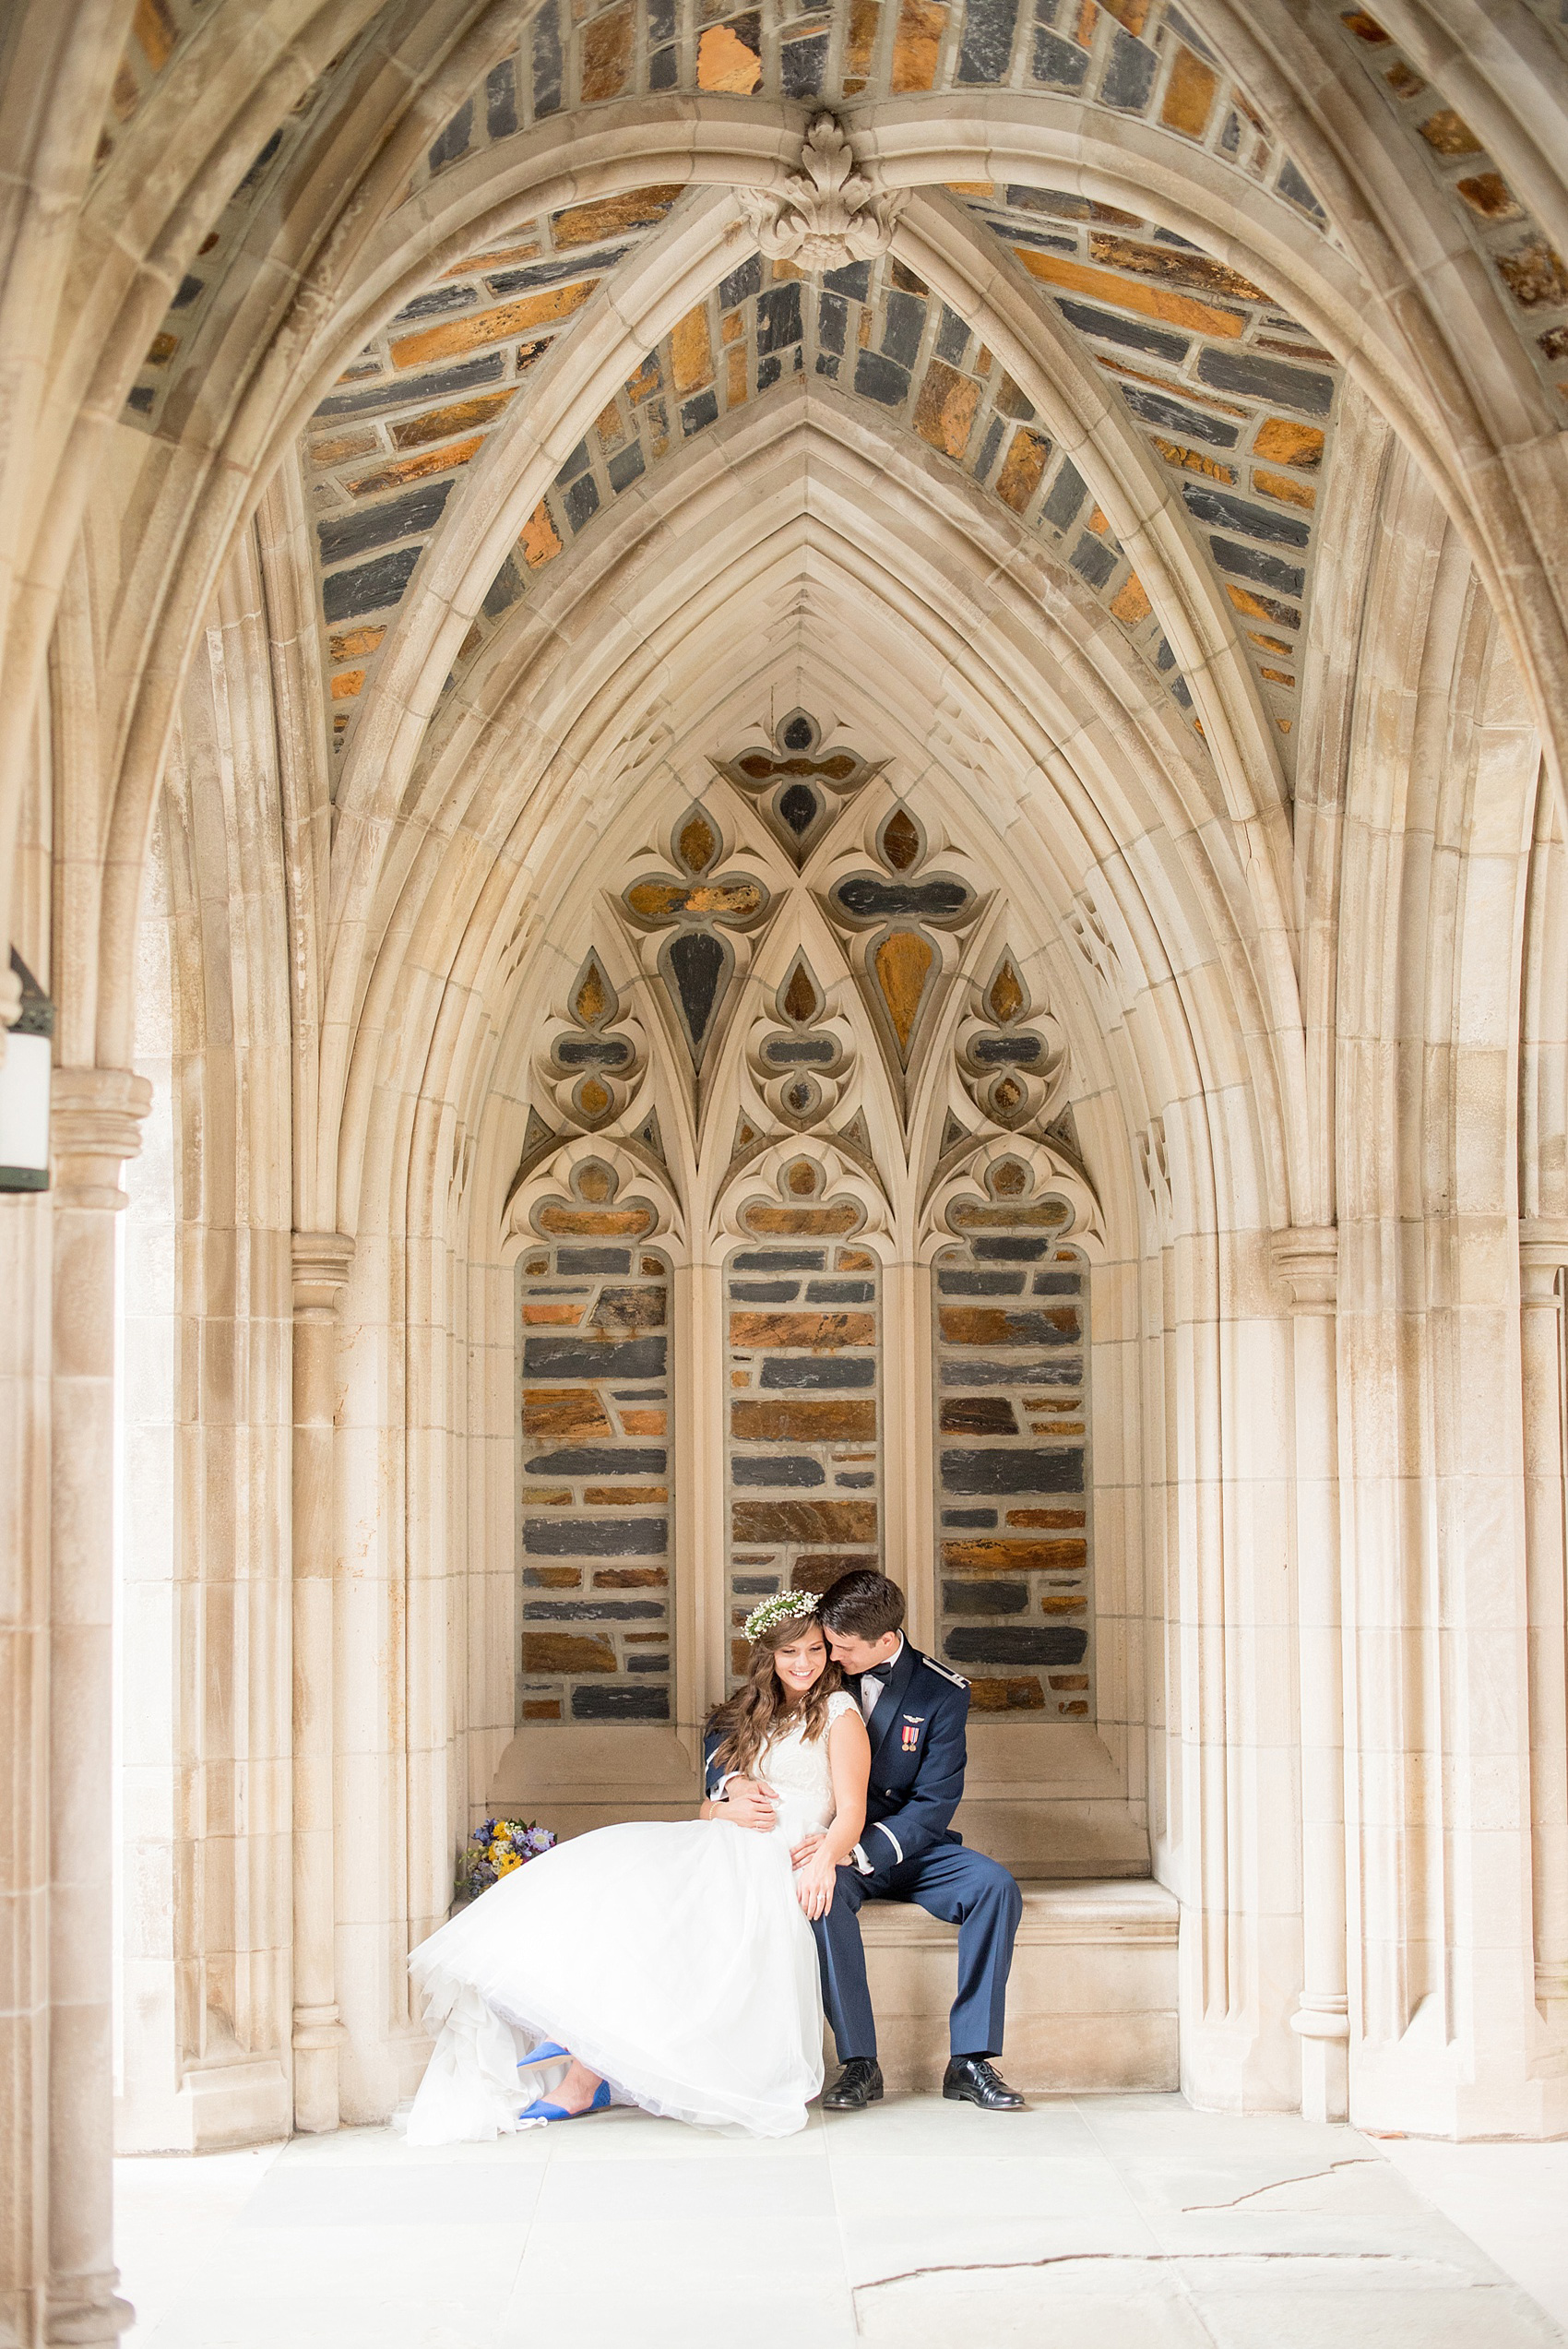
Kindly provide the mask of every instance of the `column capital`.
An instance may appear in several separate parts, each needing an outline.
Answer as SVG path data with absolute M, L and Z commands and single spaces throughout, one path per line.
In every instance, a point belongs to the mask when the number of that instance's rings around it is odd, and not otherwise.
M 1526 1303 L 1547 1305 L 1552 1303 L 1556 1271 L 1568 1265 L 1568 1217 L 1520 1218 L 1517 1227 L 1523 1297 Z
M 1336 1224 L 1289 1227 L 1270 1233 L 1270 1260 L 1276 1281 L 1288 1292 L 1289 1310 L 1296 1315 L 1333 1316 L 1336 1305 L 1338 1238 Z
M 291 1236 L 293 1302 L 296 1315 L 329 1317 L 336 1311 L 339 1294 L 348 1281 L 356 1246 L 352 1236 L 336 1232 L 303 1232 L 296 1230 Z
M 138 1154 L 141 1145 L 141 1124 L 151 1107 L 152 1091 L 149 1080 L 130 1069 L 92 1067 L 57 1067 L 52 1076 L 51 1134 L 57 1203 L 71 1207 L 117 1210 L 126 1203 L 119 1171 L 125 1161 Z

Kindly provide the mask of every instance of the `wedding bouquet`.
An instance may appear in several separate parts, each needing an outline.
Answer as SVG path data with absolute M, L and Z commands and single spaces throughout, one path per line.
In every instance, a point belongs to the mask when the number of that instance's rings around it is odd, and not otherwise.
M 552 1847 L 557 1840 L 553 1831 L 529 1822 L 493 1818 L 485 1820 L 472 1831 L 459 1868 L 458 1897 L 471 1900 L 517 1867 Z

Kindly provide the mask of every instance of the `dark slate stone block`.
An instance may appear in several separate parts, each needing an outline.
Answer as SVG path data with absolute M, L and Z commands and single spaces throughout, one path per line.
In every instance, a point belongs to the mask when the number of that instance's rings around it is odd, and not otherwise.
M 875 1385 L 876 1363 L 873 1357 L 852 1357 L 774 1356 L 764 1361 L 760 1383 L 763 1389 L 797 1389 L 832 1390 L 870 1389 Z
M 1113 35 L 1109 61 L 1101 82 L 1100 96 L 1106 105 L 1124 111 L 1142 112 L 1148 101 L 1158 66 L 1156 52 L 1118 27 Z
M 563 488 L 577 476 L 589 470 L 590 459 L 585 437 L 577 443 L 554 477 L 554 486 Z
M 1162 675 L 1168 673 L 1175 666 L 1175 657 L 1173 650 L 1163 636 L 1159 637 L 1157 656 L 1157 667 Z
M 861 1490 L 873 1488 L 876 1481 L 874 1473 L 838 1473 L 835 1479 L 836 1487 L 847 1490 Z
M 127 405 L 139 413 L 149 414 L 153 409 L 156 394 L 155 386 L 135 386 L 127 395 Z
M 486 277 L 486 284 L 496 295 L 508 295 L 554 283 L 579 279 L 591 272 L 610 270 L 631 248 L 624 245 L 617 248 L 604 248 L 587 255 L 575 255 L 500 271 Z
M 918 357 L 926 315 L 926 303 L 909 292 L 893 291 L 886 297 L 884 330 L 881 346 L 882 354 L 900 367 L 911 370 Z
M 775 353 L 760 357 L 757 364 L 757 388 L 760 393 L 769 388 L 780 379 L 783 372 L 782 361 L 779 355 Z
M 944 1295 L 974 1296 L 1020 1295 L 1023 1292 L 1025 1277 L 1022 1273 L 982 1272 L 943 1269 L 938 1277 L 939 1293 Z
M 625 1661 L 627 1672 L 639 1675 L 669 1675 L 670 1662 L 668 1651 L 655 1653 L 644 1652 L 629 1655 Z
M 676 0 L 647 0 L 647 37 L 650 47 L 665 44 L 676 40 Z
M 802 340 L 802 330 L 800 280 L 790 280 L 759 293 L 756 304 L 756 348 L 759 355 L 781 351 Z
M 452 488 L 450 480 L 424 483 L 415 490 L 372 507 L 324 519 L 316 524 L 322 566 L 333 566 L 402 538 L 429 531 L 438 520 Z
M 395 381 L 362 391 L 339 393 L 322 401 L 313 414 L 318 420 L 371 413 L 382 409 L 453 397 L 501 380 L 505 364 L 502 352 L 486 352 L 449 368 L 417 376 L 401 376 Z
M 1241 135 L 1241 124 L 1238 114 L 1233 110 L 1228 113 L 1221 134 L 1219 144 L 1221 152 L 1229 156 L 1235 156 L 1240 149 Z
M 532 22 L 532 52 L 533 110 L 537 118 L 557 112 L 562 102 L 563 60 L 558 0 L 547 0 Z
M 957 920 L 969 903 L 972 893 L 964 881 L 938 876 L 925 881 L 888 881 L 876 875 L 857 873 L 835 886 L 831 895 L 843 911 L 855 920 L 868 922 L 910 916 L 938 922 Z
M 730 1293 L 732 1301 L 739 1303 L 775 1305 L 793 1302 L 799 1294 L 800 1284 L 796 1280 L 772 1282 L 731 1282 Z
M 960 84 L 994 85 L 1006 79 L 1017 17 L 1017 0 L 968 0 L 956 80 Z
M 712 390 L 707 390 L 681 405 L 680 413 L 683 432 L 685 436 L 692 436 L 715 423 L 719 412 L 717 396 Z
M 1086 334 L 1154 355 L 1172 364 L 1179 364 L 1185 359 L 1190 346 L 1189 339 L 1083 303 L 1057 296 L 1057 307 L 1068 320 Z
M 1009 219 L 1003 230 L 1007 241 L 1015 245 L 1023 244 L 1034 249 L 1074 254 L 1077 251 L 1076 241 L 1071 238 L 1031 227 L 1022 227 Z
M 1183 677 L 1177 675 L 1170 680 L 1170 687 L 1172 697 L 1183 709 L 1190 710 L 1193 706 L 1191 692 Z
M 969 340 L 969 330 L 963 318 L 944 304 L 940 310 L 938 328 L 934 346 L 936 355 L 956 368 L 961 364 Z
M 1310 526 L 1301 518 L 1265 507 L 1201 482 L 1182 482 L 1183 499 L 1195 520 L 1238 531 L 1270 543 L 1305 549 L 1311 544 Z
M 508 57 L 493 67 L 485 79 L 487 134 L 493 141 L 515 135 L 518 125 L 516 78 L 516 59 Z
M 1001 418 L 993 415 L 988 424 L 975 465 L 975 478 L 983 482 L 990 472 L 995 461 L 1005 430 L 1005 425 Z
M 731 1260 L 734 1270 L 778 1272 L 791 1271 L 821 1271 L 825 1265 L 825 1252 L 819 1248 L 778 1248 L 738 1252 Z
M 643 475 L 646 462 L 640 441 L 634 440 L 608 460 L 608 471 L 612 490 L 617 495 Z
M 1197 369 L 1198 378 L 1218 389 L 1231 391 L 1314 415 L 1327 415 L 1332 406 L 1335 384 L 1330 376 L 1255 355 L 1208 346 L 1201 352 Z
M 267 167 L 277 154 L 282 143 L 283 133 L 280 127 L 274 130 L 247 170 L 244 176 L 234 192 L 236 197 L 247 194 L 255 187 Z
M 1012 1405 L 1004 1397 L 986 1396 L 954 1397 L 944 1401 L 941 1412 L 941 1433 L 944 1435 L 992 1435 L 1017 1437 L 1019 1430 Z
M 827 54 L 828 35 L 825 32 L 786 42 L 780 47 L 781 91 L 786 100 L 806 100 L 821 94 Z
M 478 297 L 473 288 L 465 284 L 434 288 L 418 296 L 397 314 L 392 323 L 396 326 L 414 323 L 426 318 L 472 307 Z
M 660 1478 L 666 1473 L 667 1454 L 664 1449 L 644 1448 L 626 1449 L 595 1446 L 564 1448 L 536 1456 L 527 1464 L 526 1474 L 567 1481 L 626 1476 L 643 1479 Z
M 649 61 L 648 82 L 650 91 L 663 91 L 676 89 L 679 74 L 679 50 L 671 45 L 661 49 L 653 54 Z
M 814 1304 L 853 1305 L 874 1301 L 875 1284 L 869 1281 L 823 1281 L 808 1282 L 806 1288 L 806 1303 Z
M 1283 161 L 1277 180 L 1277 190 L 1289 201 L 1305 210 L 1321 223 L 1326 222 L 1326 213 L 1313 189 L 1290 158 L 1287 156 Z
M 586 1341 L 576 1334 L 529 1334 L 524 1340 L 524 1372 L 526 1377 L 556 1379 L 595 1378 L 605 1377 L 643 1379 L 661 1378 L 666 1375 L 667 1356 L 665 1337 L 646 1337 L 625 1341 Z
M 566 519 L 574 533 L 583 529 L 600 507 L 600 496 L 597 482 L 591 473 L 585 473 L 570 485 L 563 495 Z
M 1081 1358 L 1075 1357 L 1057 1363 L 1038 1357 L 1016 1361 L 987 1362 L 944 1361 L 940 1377 L 944 1388 L 1007 1387 L 1075 1389 L 1082 1383 Z
M 524 1518 L 525 1554 L 540 1556 L 650 1556 L 665 1555 L 668 1545 L 668 1524 L 664 1518 L 576 1519 L 560 1512 L 548 1517 Z
M 972 1252 L 979 1258 L 995 1261 L 1024 1262 L 1037 1261 L 1048 1252 L 1052 1243 L 1047 1239 L 1008 1235 L 977 1237 L 972 1246 Z
M 636 1721 L 662 1723 L 670 1719 L 670 1693 L 667 1686 L 626 1687 L 587 1685 L 575 1687 L 572 1692 L 572 1717 L 576 1722 Z
M 979 1450 L 944 1449 L 941 1455 L 940 1471 L 943 1488 L 953 1495 L 1005 1495 L 1083 1491 L 1084 1453 L 1080 1447 L 1049 1450 L 1001 1446 Z
M 1115 550 L 1102 538 L 1085 531 L 1070 557 L 1070 566 L 1097 590 L 1103 588 L 1114 571 L 1118 558 Z
M 509 554 L 503 564 L 483 600 L 481 607 L 485 615 L 491 619 L 498 618 L 518 600 L 524 590 L 524 581 L 513 555 Z
M 908 372 L 876 352 L 862 349 L 857 354 L 853 386 L 856 394 L 890 407 L 900 406 L 908 396 L 910 382 Z
M 951 1616 L 1002 1616 L 1021 1614 L 1028 1608 L 1029 1597 L 1028 1586 L 1021 1580 L 963 1581 L 944 1580 L 943 1587 L 944 1611 Z
M 664 1388 L 647 1386 L 624 1389 L 612 1389 L 612 1401 L 642 1404 L 667 1401 L 667 1391 Z
M 976 1663 L 1063 1666 L 1079 1663 L 1087 1649 L 1087 1630 L 1062 1626 L 1029 1628 L 999 1625 L 980 1627 L 956 1627 L 946 1633 L 944 1642 L 944 1655 L 956 1664 Z
M 439 135 L 429 150 L 429 166 L 434 173 L 467 152 L 471 142 L 474 114 L 474 103 L 471 97 L 462 104 Z
M 1123 383 L 1119 388 L 1125 402 L 1139 419 L 1163 432 L 1172 433 L 1219 448 L 1232 448 L 1238 437 L 1236 425 L 1183 405 L 1178 400 L 1136 386 Z
M 1087 495 L 1087 485 L 1070 459 L 1064 459 L 1042 507 L 1042 519 L 1056 530 L 1064 531 L 1074 523 Z
M 762 286 L 762 267 L 760 255 L 754 255 L 721 280 L 719 289 L 719 308 L 727 310 L 734 308 L 759 292 Z
M 825 292 L 819 296 L 817 322 L 818 341 L 822 350 L 841 356 L 845 352 L 848 314 L 848 304 L 841 297 Z
M 998 1512 L 994 1509 L 979 1508 L 975 1509 L 944 1509 L 941 1514 L 941 1522 L 944 1529 L 954 1530 L 993 1530 L 998 1522 Z
M 323 611 L 327 621 L 335 622 L 373 612 L 396 602 L 406 587 L 422 550 L 422 543 L 402 547 L 363 565 L 327 576 L 322 586 Z
M 1285 595 L 1300 598 L 1304 587 L 1304 570 L 1255 549 L 1243 546 L 1212 534 L 1209 543 L 1218 566 L 1229 574 L 1248 578 Z
M 754 1596 L 776 1595 L 779 1588 L 778 1577 L 775 1576 L 744 1576 L 737 1574 L 732 1580 L 732 1590 L 736 1596 Z
M 523 1612 L 525 1623 L 576 1621 L 663 1621 L 666 1610 L 662 1601 L 614 1601 L 594 1598 L 588 1600 L 547 1602 L 525 1599 Z
M 1037 1295 L 1052 1295 L 1075 1296 L 1080 1293 L 1081 1276 L 1072 1272 L 1039 1272 L 1033 1278 L 1031 1285 L 1032 1293 Z
M 862 303 L 868 299 L 871 277 L 871 263 L 862 261 L 851 264 L 842 268 L 825 273 L 822 282 L 827 289 Z
M 630 1269 L 630 1250 L 614 1247 L 563 1247 L 557 1253 L 557 1270 L 564 1275 L 601 1274 L 626 1274 Z
M 169 306 L 175 311 L 190 307 L 205 290 L 206 280 L 193 274 L 187 274 L 183 277 Z
M 817 1461 L 808 1456 L 787 1455 L 778 1457 L 758 1456 L 732 1457 L 731 1463 L 731 1481 L 737 1487 L 803 1487 L 822 1485 L 826 1480 L 825 1470 Z
M 1046 28 L 1037 25 L 1034 33 L 1033 73 L 1035 79 L 1075 93 L 1083 87 L 1089 60 L 1087 52 L 1059 37 Z

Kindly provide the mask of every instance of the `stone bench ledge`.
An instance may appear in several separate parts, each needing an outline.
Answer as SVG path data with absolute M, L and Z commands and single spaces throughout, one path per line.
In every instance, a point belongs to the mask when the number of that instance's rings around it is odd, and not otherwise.
M 1052 1882 L 1019 1879 L 1025 1904 L 1018 1935 L 1019 1944 L 1125 1945 L 1131 1942 L 1174 1947 L 1178 1935 L 1179 1905 L 1170 1891 L 1149 1880 L 1109 1879 Z M 864 1904 L 860 1912 L 863 1938 L 868 1946 L 944 1947 L 956 1940 L 956 1927 L 933 1917 L 916 1904 L 874 1900 Z

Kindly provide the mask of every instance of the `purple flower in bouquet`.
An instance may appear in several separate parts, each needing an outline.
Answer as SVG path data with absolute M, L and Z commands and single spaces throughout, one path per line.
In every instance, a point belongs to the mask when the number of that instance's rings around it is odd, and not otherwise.
M 556 1839 L 553 1831 L 532 1823 L 493 1817 L 482 1821 L 471 1833 L 459 1875 L 460 1894 L 475 1898 L 521 1866 L 554 1846 Z

